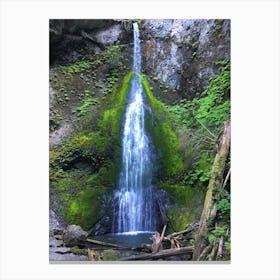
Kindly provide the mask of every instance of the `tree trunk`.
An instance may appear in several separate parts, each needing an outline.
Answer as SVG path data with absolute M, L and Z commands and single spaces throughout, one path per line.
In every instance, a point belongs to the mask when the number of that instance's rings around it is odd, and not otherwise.
M 205 239 L 208 231 L 207 226 L 207 221 L 211 216 L 213 219 L 216 214 L 216 208 L 214 204 L 214 200 L 213 195 L 214 192 L 218 193 L 222 186 L 222 182 L 225 165 L 229 151 L 230 143 L 230 123 L 229 121 L 224 124 L 224 128 L 219 137 L 216 144 L 217 149 L 217 153 L 212 167 L 211 176 L 208 186 L 205 199 L 204 206 L 200 220 L 199 227 L 196 237 L 194 245 L 195 247 L 193 256 L 193 260 L 198 260 L 200 256 L 205 245 Z

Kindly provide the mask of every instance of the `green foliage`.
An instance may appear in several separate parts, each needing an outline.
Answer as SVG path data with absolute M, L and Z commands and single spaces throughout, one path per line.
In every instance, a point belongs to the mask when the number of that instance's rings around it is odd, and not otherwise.
M 79 62 L 69 65 L 71 66 L 61 66 L 62 71 L 67 75 L 67 76 L 72 77 L 72 74 L 76 73 L 80 73 L 90 68 L 92 68 L 91 67 L 93 63 L 89 61 L 81 61 L 83 62 Z
M 101 62 L 106 62 L 109 68 L 109 71 L 120 69 L 121 66 L 123 65 L 122 60 L 122 55 L 121 51 L 124 46 L 125 45 L 112 45 L 114 46 L 109 46 L 99 55 L 101 56 L 100 58 Z
M 224 228 L 220 227 L 216 227 L 215 229 L 210 232 L 216 236 L 216 237 L 220 237 L 224 235 L 225 233 L 225 232 Z
M 147 102 L 150 107 L 152 111 L 151 115 L 146 115 L 146 129 L 151 136 L 155 147 L 157 151 L 161 156 L 161 177 L 168 176 L 177 177 L 183 170 L 184 166 L 182 158 L 179 153 L 179 143 L 178 138 L 171 124 L 170 117 L 163 104 L 158 100 L 154 96 L 149 85 L 148 81 L 141 75 L 141 81 L 147 97 Z
M 114 69 L 110 74 L 106 74 L 106 85 L 107 89 L 105 93 L 106 94 L 111 94 L 116 85 L 118 81 L 118 73 L 116 69 Z
M 215 227 L 215 229 L 211 231 L 207 234 L 207 238 L 209 242 L 213 244 L 216 240 L 218 238 L 225 235 L 225 229 L 221 227 L 217 227 L 219 226 Z
M 216 239 L 215 235 L 212 234 L 208 234 L 207 236 L 208 240 L 210 243 L 214 243 L 214 242 Z
M 173 106 L 165 106 L 172 118 L 175 122 L 178 130 L 182 130 L 185 136 L 181 137 L 180 146 L 180 150 L 188 169 L 184 176 L 183 181 L 185 184 L 193 186 L 206 187 L 210 177 L 211 168 L 215 154 L 215 141 L 225 121 L 230 118 L 230 103 L 229 99 L 230 91 L 230 65 L 229 61 L 222 61 L 217 63 L 220 67 L 220 74 L 212 77 L 206 90 L 196 98 L 192 100 L 182 100 L 181 103 Z
M 224 222 L 225 222 L 226 225 L 230 225 L 230 194 L 226 191 L 224 191 L 222 197 L 223 198 L 219 200 L 217 204 L 217 214 L 220 219 Z
M 84 99 L 82 106 L 78 108 L 78 116 L 82 116 L 86 114 L 87 113 L 89 108 L 91 105 L 95 105 L 99 103 L 99 100 L 96 98 L 92 98 L 88 97 Z
M 231 243 L 228 241 L 225 242 L 225 247 L 228 252 L 230 253 L 231 249 Z
M 215 134 L 218 135 L 219 132 L 224 122 L 230 118 L 230 101 L 228 100 L 230 93 L 230 65 L 228 61 L 224 61 L 219 63 L 221 66 L 220 75 L 213 76 L 210 80 L 209 86 L 202 95 L 202 98 L 195 98 L 191 101 L 183 100 L 180 106 L 184 108 L 185 112 L 182 108 L 179 112 L 175 110 L 175 112 L 180 114 L 180 118 L 184 118 L 184 124 L 190 128 L 199 130 L 200 133 L 204 133 L 205 129 L 198 121 L 199 121 Z

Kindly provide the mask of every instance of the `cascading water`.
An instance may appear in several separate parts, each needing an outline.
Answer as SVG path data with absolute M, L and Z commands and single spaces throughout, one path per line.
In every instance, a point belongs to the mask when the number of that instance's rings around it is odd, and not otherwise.
M 152 158 L 152 144 L 148 136 L 145 132 L 145 105 L 144 100 L 145 96 L 139 76 L 141 69 L 141 51 L 140 46 L 139 31 L 137 23 L 133 23 L 134 37 L 133 71 L 136 73 L 131 80 L 131 88 L 128 97 L 128 102 L 125 115 L 122 136 L 122 167 L 118 184 L 118 191 L 116 192 L 117 208 L 112 231 L 120 233 L 128 232 L 149 231 L 155 230 L 153 198 L 152 181 L 153 167 Z

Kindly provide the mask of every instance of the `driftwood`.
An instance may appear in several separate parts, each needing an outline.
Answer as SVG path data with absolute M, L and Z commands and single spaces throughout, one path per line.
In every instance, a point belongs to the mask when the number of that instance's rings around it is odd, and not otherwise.
M 209 218 L 214 218 L 216 214 L 216 207 L 213 196 L 214 191 L 219 192 L 222 187 L 222 182 L 225 165 L 229 151 L 230 143 L 230 121 L 224 123 L 224 127 L 216 143 L 217 151 L 211 172 L 211 177 L 209 181 L 208 187 L 205 198 L 204 207 L 201 215 L 198 232 L 195 241 L 195 248 L 193 256 L 193 260 L 197 260 L 201 254 L 205 245 L 205 237 L 208 231 L 207 222 Z M 215 245 L 211 252 L 214 253 L 215 249 L 216 251 Z
M 122 261 L 141 260 L 157 259 L 162 258 L 180 255 L 185 255 L 192 254 L 194 247 L 195 246 L 187 246 L 189 247 L 185 247 L 170 249 L 163 250 L 161 251 L 156 253 L 146 254 L 133 255 L 129 257 L 120 259 Z
M 183 240 L 190 239 L 194 238 L 195 231 L 197 230 L 199 225 L 198 223 L 196 223 L 188 225 L 186 229 L 182 231 L 178 232 L 173 232 L 175 233 L 170 234 L 164 238 L 165 241 L 169 241 L 171 245 L 171 248 L 178 248 L 180 247 L 180 243 L 179 241 Z
M 185 230 L 179 232 L 175 232 L 167 236 L 166 238 L 169 239 L 173 237 L 175 237 L 179 235 L 185 235 L 194 231 L 198 229 L 199 225 L 198 223 L 194 223 L 196 224 L 191 224 L 187 226 Z
M 199 256 L 197 260 L 199 260 L 197 261 L 203 260 L 204 257 L 210 252 L 212 248 L 212 244 L 210 244 L 204 248 L 202 252 Z
M 109 247 L 120 248 L 120 249 L 125 248 L 119 245 L 110 243 L 104 242 L 97 240 L 92 240 L 94 239 L 87 238 L 86 241 L 90 243 L 96 244 Z
M 212 250 L 209 257 L 209 261 L 212 261 L 216 259 L 217 250 L 218 250 L 219 241 L 216 240 L 212 248 Z
M 162 250 L 163 249 L 162 244 L 162 240 L 163 242 L 164 235 L 167 225 L 164 225 L 161 235 L 157 232 L 150 238 L 153 242 L 151 246 L 152 250 L 152 253 L 156 253 Z
M 222 236 L 219 241 L 219 243 L 217 255 L 217 259 L 221 258 L 223 254 L 223 243 L 224 241 L 223 236 Z

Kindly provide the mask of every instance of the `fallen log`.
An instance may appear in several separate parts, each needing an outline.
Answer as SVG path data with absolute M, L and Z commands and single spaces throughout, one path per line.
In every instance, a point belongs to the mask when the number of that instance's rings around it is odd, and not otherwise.
M 156 253 L 146 254 L 132 255 L 132 256 L 120 259 L 120 261 L 124 261 L 143 260 L 156 259 L 168 257 L 175 256 L 179 255 L 192 254 L 194 247 L 195 246 L 187 246 L 189 247 L 185 247 L 170 249 L 163 250 L 161 251 Z
M 230 143 L 230 121 L 225 122 L 223 129 L 221 132 L 216 144 L 217 152 L 212 166 L 211 175 L 208 185 L 208 188 L 205 196 L 204 207 L 200 219 L 199 226 L 194 245 L 195 245 L 195 249 L 193 255 L 193 260 L 198 260 L 203 248 L 204 248 L 206 239 L 205 238 L 208 232 L 208 227 L 207 222 L 211 217 L 211 219 L 215 218 L 217 209 L 215 201 L 214 196 L 215 192 L 219 193 L 221 191 L 222 183 L 223 176 L 227 158 L 229 153 Z M 211 251 L 210 258 L 216 251 L 216 244 Z
M 204 248 L 202 252 L 199 256 L 197 260 L 199 261 L 203 260 L 204 257 L 210 252 L 212 248 L 212 244 L 209 244 L 208 246 Z
M 90 243 L 96 244 L 109 247 L 121 248 L 125 248 L 124 247 L 119 245 L 106 242 L 101 241 L 88 238 L 85 240 Z
M 193 231 L 198 229 L 199 225 L 199 223 L 196 223 L 196 224 L 188 226 L 185 230 L 179 232 L 175 232 L 167 236 L 166 238 L 169 239 L 173 237 L 175 237 L 179 235 L 185 235 Z

